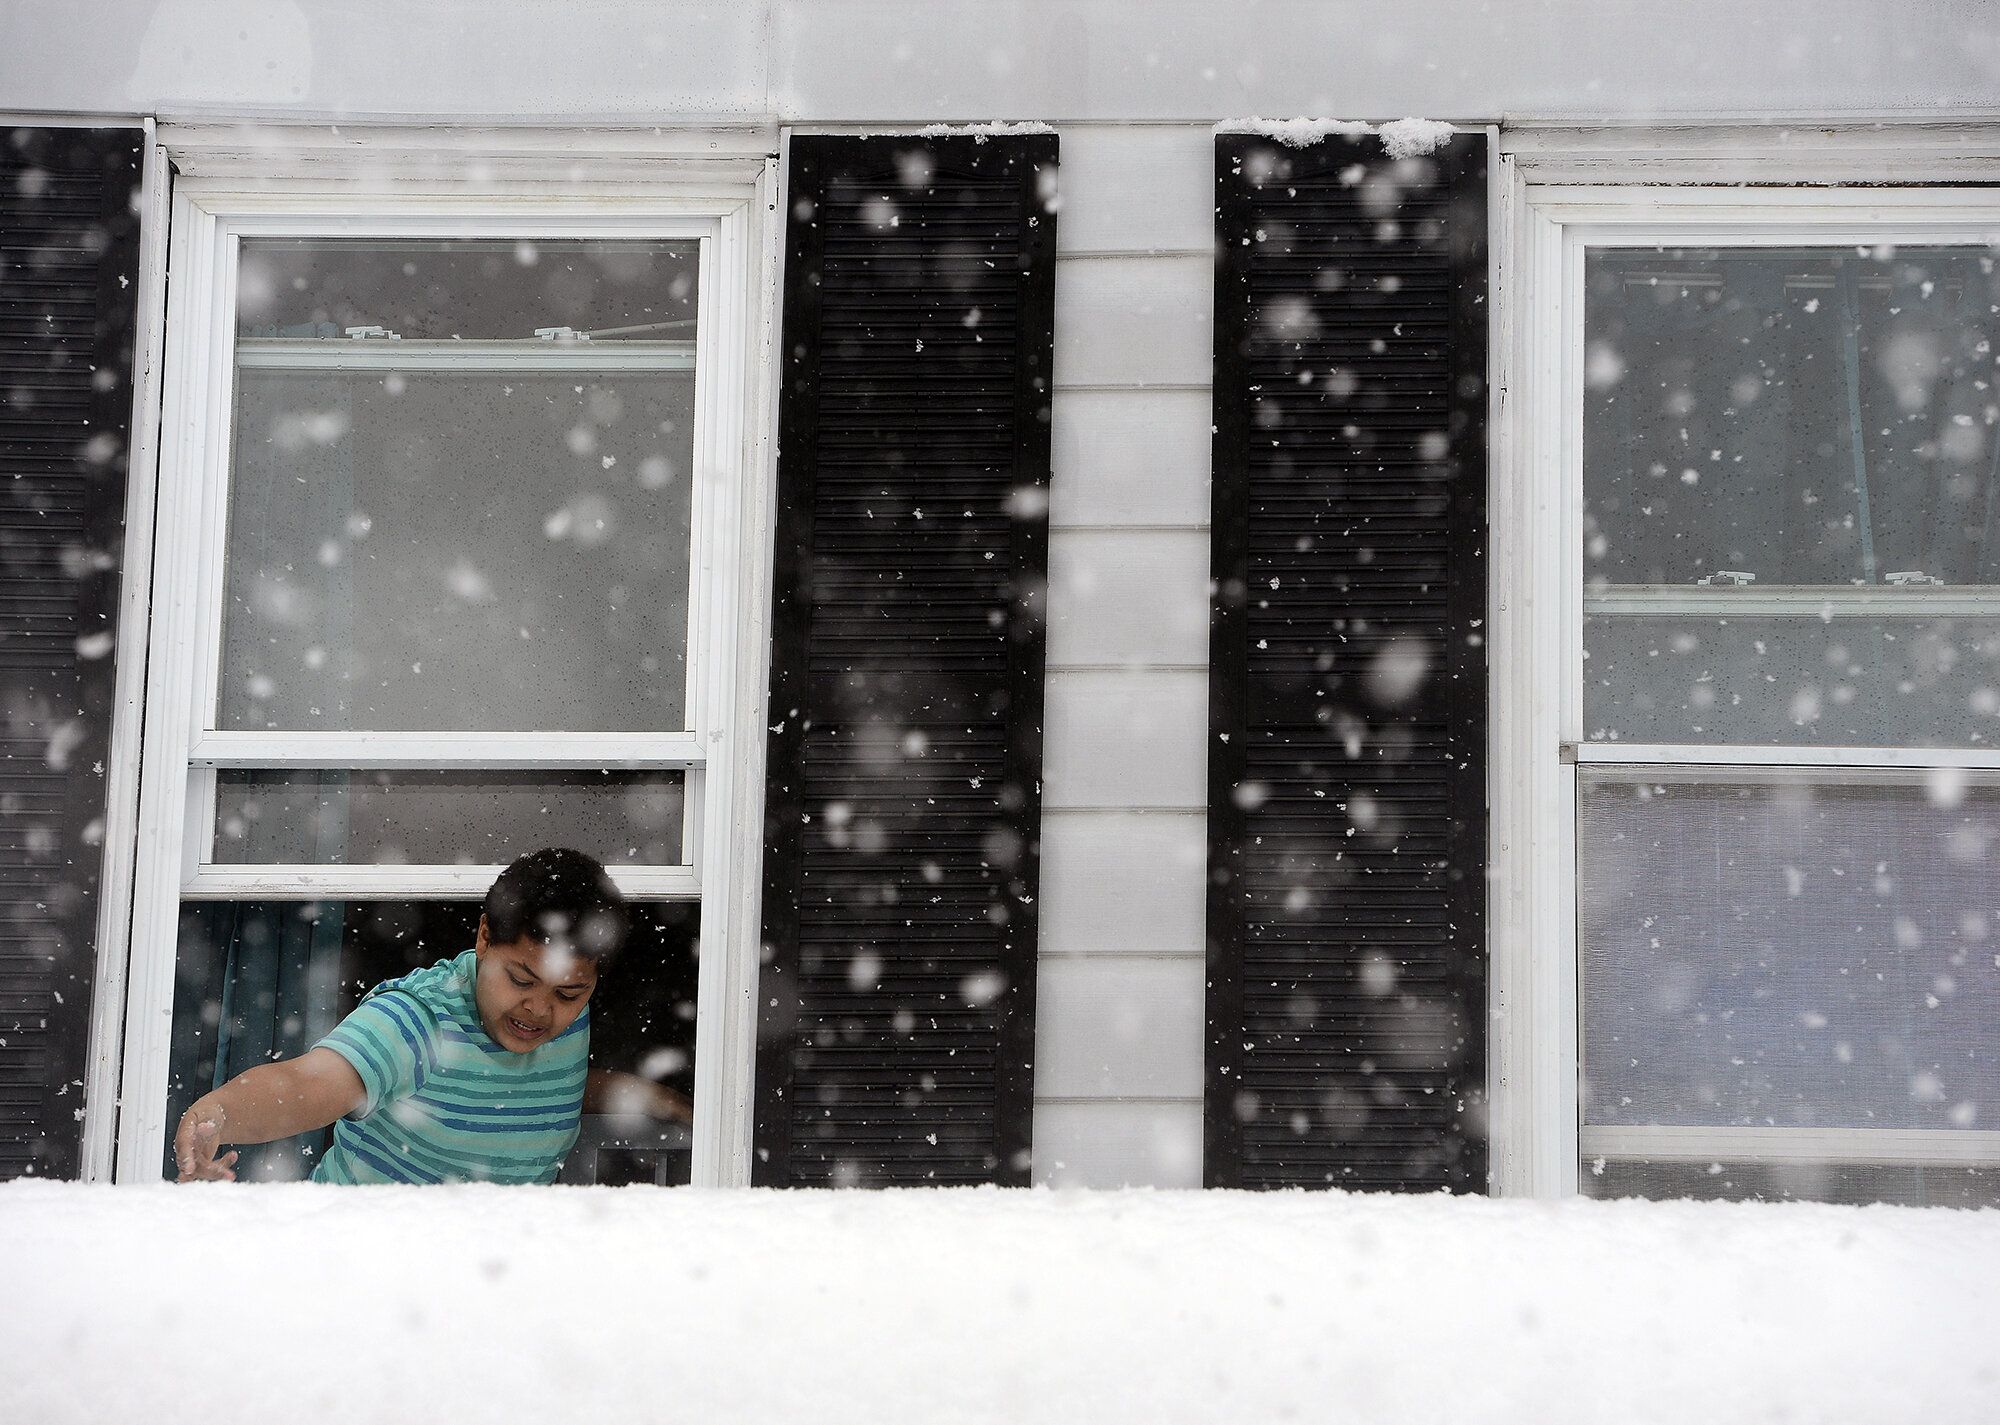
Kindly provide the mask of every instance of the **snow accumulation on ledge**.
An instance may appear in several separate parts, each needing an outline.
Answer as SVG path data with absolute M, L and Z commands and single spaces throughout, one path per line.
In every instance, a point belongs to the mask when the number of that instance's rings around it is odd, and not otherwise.
M 125 1187 L 19 1182 L 0 1186 L 0 1256 L 12 1269 L 0 1305 L 7 1366 L 0 1416 L 24 1422 L 434 1422 L 518 1419 L 725 1422 L 1439 1422 L 1523 1425 L 1992 1422 L 2000 1396 L 2000 1211 L 1292 1194 L 958 1190 L 795 1192 L 628 1189 L 326 1188 L 303 1184 Z
M 984 143 L 988 138 L 1016 135 L 1040 135 L 1057 133 L 1056 129 L 1047 123 L 1038 121 L 992 121 L 969 124 L 936 123 L 917 130 L 920 137 L 970 137 L 977 143 Z
M 1304 147 L 1332 136 L 1356 138 L 1379 133 L 1388 156 L 1395 161 L 1430 154 L 1446 143 L 1454 131 L 1450 123 L 1411 117 L 1382 124 L 1379 128 L 1364 122 L 1306 119 L 1268 121 L 1254 118 L 1215 125 L 1216 133 L 1244 133 L 1271 138 L 1292 147 Z

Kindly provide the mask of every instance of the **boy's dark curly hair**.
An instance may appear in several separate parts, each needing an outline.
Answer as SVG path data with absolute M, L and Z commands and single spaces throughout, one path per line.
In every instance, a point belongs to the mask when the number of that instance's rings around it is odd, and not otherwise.
M 505 869 L 489 889 L 483 907 L 489 942 L 509 945 L 526 936 L 543 945 L 555 944 L 592 960 L 603 961 L 615 955 L 627 936 L 628 918 L 624 898 L 599 861 L 574 849 L 549 847 L 521 857 Z

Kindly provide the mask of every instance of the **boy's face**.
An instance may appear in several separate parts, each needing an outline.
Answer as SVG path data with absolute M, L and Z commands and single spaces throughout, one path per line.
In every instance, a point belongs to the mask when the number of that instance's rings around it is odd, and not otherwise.
M 564 948 L 540 943 L 525 935 L 512 943 L 498 944 L 489 939 L 487 922 L 482 915 L 476 944 L 477 964 L 475 999 L 483 1027 L 495 1042 L 514 1053 L 526 1053 L 551 1041 L 567 1029 L 584 1009 L 597 981 L 596 962 Z

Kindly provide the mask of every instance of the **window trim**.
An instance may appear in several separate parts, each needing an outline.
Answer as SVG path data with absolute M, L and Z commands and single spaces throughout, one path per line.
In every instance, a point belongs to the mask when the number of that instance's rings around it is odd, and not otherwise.
M 274 868 L 236 867 L 188 881 L 190 770 L 269 750 L 204 733 L 203 690 L 213 690 L 219 642 L 201 621 L 219 610 L 221 549 L 203 535 L 221 527 L 234 318 L 230 279 L 237 236 L 290 231 L 332 236 L 348 230 L 442 236 L 701 237 L 704 320 L 698 334 L 703 382 L 693 477 L 699 490 L 691 539 L 689 627 L 688 733 L 637 741 L 619 734 L 555 739 L 535 765 L 587 759 L 591 765 L 704 767 L 703 787 L 690 786 L 686 865 L 612 872 L 631 893 L 701 897 L 708 954 L 700 964 L 693 1181 L 700 1186 L 748 1182 L 753 1038 L 750 1028 L 758 962 L 756 899 L 763 795 L 762 725 L 774 464 L 766 411 L 772 399 L 775 159 L 760 130 L 731 137 L 730 152 L 687 163 L 618 151 L 605 164 L 621 181 L 585 184 L 574 150 L 520 155 L 464 182 L 438 182 L 435 153 L 417 155 L 417 136 L 388 130 L 373 154 L 341 148 L 342 135 L 292 134 L 323 176 L 298 181 L 272 177 L 284 139 L 249 155 L 223 148 L 173 155 L 183 166 L 212 167 L 219 176 L 178 180 L 171 201 L 155 565 L 143 758 L 125 992 L 115 1178 L 152 1181 L 162 1152 L 179 903 L 185 892 L 276 893 Z M 359 893 L 478 897 L 495 868 L 379 868 L 344 878 Z M 450 752 L 435 736 L 395 738 L 394 760 Z M 520 764 L 524 739 L 497 737 L 483 750 Z M 311 880 L 293 873 L 281 878 L 289 895 L 331 893 Z
M 1578 1194 L 1581 1160 L 1576 841 L 1578 764 L 1760 768 L 1993 768 L 2000 759 L 1991 749 L 1695 747 L 1584 742 L 1582 708 L 1583 553 L 1582 403 L 1569 397 L 1583 388 L 1583 258 L 1588 247 L 1676 244 L 1737 246 L 1911 242 L 2000 243 L 2000 192 L 1993 188 L 1742 188 L 1534 182 L 1536 170 L 1573 179 L 1576 166 L 1559 150 L 1537 152 L 1533 140 L 1496 164 L 1496 242 L 1501 264 L 1495 345 L 1508 366 L 1496 390 L 1495 495 L 1492 504 L 1492 1009 L 1490 1063 L 1493 1190 L 1498 1195 L 1562 1198 Z M 1894 1152 L 1945 1154 L 1924 1161 L 1957 1161 L 1969 1147 L 1954 1133 L 1949 1143 L 1898 1143 Z M 1774 162 L 1765 182 L 1799 181 L 1807 176 Z M 1661 160 L 1660 177 L 1687 181 L 1686 165 Z M 1998 177 L 1989 161 L 1978 166 L 1977 177 Z
M 120 608 L 116 633 L 117 666 L 105 783 L 105 828 L 95 943 L 96 963 L 90 1023 L 79 1178 L 86 1182 L 109 1182 L 114 1177 L 119 1084 L 126 1013 L 131 897 L 136 869 L 136 840 L 147 643 L 151 614 L 151 571 L 161 408 L 167 238 L 172 168 L 150 117 L 140 125 L 144 140 L 138 214 L 140 247 L 133 346 L 134 374 Z

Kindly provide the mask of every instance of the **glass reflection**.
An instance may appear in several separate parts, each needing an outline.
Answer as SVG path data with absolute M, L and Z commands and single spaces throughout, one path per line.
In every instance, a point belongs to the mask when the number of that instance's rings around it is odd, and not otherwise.
M 1585 735 L 1643 741 L 1975 746 L 2000 736 L 2000 400 L 1995 380 L 2000 321 L 2000 274 L 1984 249 L 1596 251 L 1587 258 L 1584 413 Z
M 1580 777 L 1578 852 L 1585 1124 L 1962 1129 L 2000 1126 L 2000 878 L 2000 788 L 1943 771 L 1893 784 L 1828 786 L 1796 778 L 1700 782 L 1607 772 Z
M 1753 574 L 1756 586 L 1885 584 L 1893 573 L 1957 585 L 1994 583 L 2000 575 L 1993 468 L 1995 338 L 2000 332 L 2000 274 L 1984 249 L 1884 249 L 1868 255 L 1842 250 L 1593 252 L 1587 260 L 1585 399 L 1586 577 L 1593 582 L 1688 586 L 1724 571 Z
M 547 844 L 579 847 L 607 865 L 674 865 L 682 860 L 685 785 L 679 772 L 469 772 L 312 770 L 308 771 L 222 771 L 217 774 L 214 857 L 218 864 L 376 865 L 409 863 L 504 865 Z
M 224 729 L 671 731 L 683 728 L 692 492 L 695 243 L 409 243 L 292 241 L 244 244 L 219 717 Z

